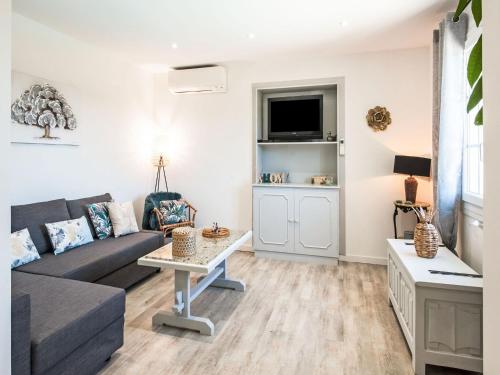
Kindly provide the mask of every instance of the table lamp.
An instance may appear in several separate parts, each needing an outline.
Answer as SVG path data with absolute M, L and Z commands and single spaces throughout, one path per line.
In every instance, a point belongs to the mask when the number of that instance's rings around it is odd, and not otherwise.
M 416 199 L 418 184 L 417 180 L 412 176 L 430 177 L 431 159 L 422 157 L 407 156 L 401 155 L 396 155 L 394 161 L 394 166 L 393 173 L 410 175 L 405 180 L 405 190 L 406 200 L 415 203 Z

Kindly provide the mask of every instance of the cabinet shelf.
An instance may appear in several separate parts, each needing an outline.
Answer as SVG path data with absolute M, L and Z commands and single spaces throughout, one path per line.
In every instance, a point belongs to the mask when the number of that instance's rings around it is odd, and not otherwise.
M 337 145 L 338 143 L 337 141 L 333 142 L 327 141 L 319 141 L 317 142 L 261 142 L 256 144 L 259 146 L 272 146 L 291 145 Z
M 309 188 L 330 189 L 339 189 L 339 185 L 322 185 L 307 183 L 255 183 L 251 186 L 258 187 L 263 187 L 284 188 Z

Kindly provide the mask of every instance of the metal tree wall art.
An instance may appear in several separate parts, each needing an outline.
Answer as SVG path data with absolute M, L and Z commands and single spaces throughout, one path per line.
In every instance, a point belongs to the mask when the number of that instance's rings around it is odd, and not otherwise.
M 44 129 L 44 134 L 39 138 L 46 139 L 58 139 L 58 137 L 51 136 L 51 130 L 55 128 L 63 128 L 69 130 L 75 130 L 77 127 L 77 122 L 75 118 L 71 107 L 66 100 L 58 90 L 48 84 L 34 84 L 27 90 L 23 92 L 19 98 L 15 100 L 11 107 L 11 117 L 16 123 L 28 126 L 36 126 Z

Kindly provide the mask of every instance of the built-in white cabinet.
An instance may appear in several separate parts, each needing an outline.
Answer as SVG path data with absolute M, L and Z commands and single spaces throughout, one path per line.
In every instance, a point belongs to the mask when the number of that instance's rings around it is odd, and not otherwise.
M 477 275 L 477 273 L 444 247 L 440 247 L 435 258 L 431 259 L 418 257 L 413 243 L 406 240 L 388 239 L 388 296 L 412 355 L 412 363 L 416 375 L 425 375 L 428 364 L 482 372 L 483 366 L 482 354 L 483 350 L 482 340 L 483 320 L 482 290 L 483 284 L 482 278 L 431 273 L 430 270 L 443 271 Z
M 264 251 L 337 258 L 339 253 L 339 189 L 322 187 L 314 188 L 267 186 L 261 186 L 255 185 L 253 189 L 253 221 L 254 241 L 253 246 L 255 251 Z
M 294 242 L 294 229 L 295 225 L 294 218 L 294 198 L 293 189 L 279 188 L 254 188 L 253 197 L 253 212 L 254 248 L 261 250 L 284 252 L 293 252 L 295 247 Z

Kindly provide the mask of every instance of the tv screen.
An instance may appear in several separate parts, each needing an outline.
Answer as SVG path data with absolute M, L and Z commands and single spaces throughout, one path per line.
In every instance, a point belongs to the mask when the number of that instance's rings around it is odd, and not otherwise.
M 323 128 L 322 124 L 323 114 L 323 95 L 310 95 L 308 96 L 300 96 L 272 98 L 268 98 L 268 137 L 270 140 L 309 139 L 319 139 L 323 138 Z

